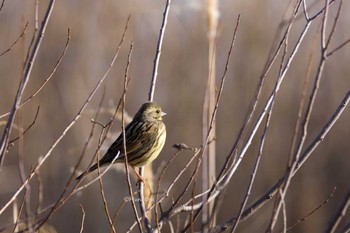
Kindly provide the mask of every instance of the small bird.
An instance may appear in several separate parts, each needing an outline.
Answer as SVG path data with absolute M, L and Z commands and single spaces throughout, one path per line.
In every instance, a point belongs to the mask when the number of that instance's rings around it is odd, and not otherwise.
M 140 108 L 131 122 L 126 126 L 125 131 L 127 161 L 129 165 L 131 165 L 139 179 L 139 180 L 144 181 L 135 169 L 137 167 L 145 166 L 154 160 L 160 153 L 165 143 L 166 137 L 166 127 L 161 118 L 166 115 L 161 109 L 159 105 L 154 102 L 145 102 Z M 108 165 L 114 160 L 115 156 L 118 156 L 114 163 L 125 163 L 125 158 L 123 146 L 123 134 L 121 133 L 113 144 L 109 148 L 103 157 L 98 162 L 100 167 Z M 97 163 L 96 163 L 75 179 L 79 180 L 89 173 L 97 169 L 98 167 Z

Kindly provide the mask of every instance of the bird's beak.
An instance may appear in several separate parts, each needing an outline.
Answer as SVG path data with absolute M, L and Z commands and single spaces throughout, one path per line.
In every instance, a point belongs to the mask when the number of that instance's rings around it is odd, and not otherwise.
M 168 113 L 162 112 L 161 111 L 161 116 L 166 116 L 167 114 Z

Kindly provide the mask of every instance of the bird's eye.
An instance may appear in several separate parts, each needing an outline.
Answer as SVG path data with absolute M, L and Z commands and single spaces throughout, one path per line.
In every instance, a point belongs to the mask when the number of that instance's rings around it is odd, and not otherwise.
M 156 110 L 156 113 L 159 114 L 160 112 L 160 110 Z

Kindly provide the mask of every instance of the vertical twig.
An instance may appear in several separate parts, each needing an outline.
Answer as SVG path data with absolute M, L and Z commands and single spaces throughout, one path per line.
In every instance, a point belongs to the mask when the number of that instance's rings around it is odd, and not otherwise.
M 110 216 L 110 214 L 108 208 L 107 199 L 106 201 L 103 185 L 103 181 L 101 176 L 100 175 L 101 173 L 99 160 L 99 151 L 96 151 L 97 155 L 96 157 L 97 171 L 99 176 L 99 180 L 100 192 L 103 203 L 103 205 L 107 218 L 109 224 L 113 232 L 116 233 L 116 231 L 114 227 L 113 222 Z M 106 87 L 106 83 L 104 86 L 104 87 L 100 102 L 98 106 L 98 109 L 96 115 L 99 113 L 105 96 Z M 104 141 L 100 140 L 103 134 L 104 127 L 102 129 L 98 145 L 98 150 L 102 145 L 103 142 Z
M 107 218 L 109 224 L 113 233 L 116 233 L 115 226 L 114 228 L 113 222 L 110 215 L 108 208 L 107 202 L 105 197 L 105 193 L 104 193 L 102 177 L 100 176 L 101 172 L 100 171 L 99 160 L 99 156 L 96 157 L 97 165 L 97 169 L 99 177 L 99 181 L 101 197 L 102 199 L 104 208 Z
M 125 197 L 122 202 L 116 210 L 114 215 L 113 218 L 113 224 L 115 223 L 119 214 L 121 210 L 125 205 L 127 201 L 126 201 Z M 112 229 L 111 228 L 110 233 L 112 233 Z
M 218 33 L 218 21 L 219 17 L 218 0 L 208 0 L 207 3 L 208 31 L 208 77 L 207 84 L 203 106 L 203 110 L 202 135 L 202 145 L 206 142 L 207 135 L 210 119 L 210 114 L 213 112 L 215 104 L 216 74 L 216 44 Z M 210 143 L 205 153 L 208 153 L 203 157 L 202 174 L 202 192 L 206 191 L 209 187 L 213 185 L 213 178 L 216 177 L 215 171 L 216 163 L 216 140 L 215 142 L 216 134 L 216 124 L 214 123 L 212 127 L 212 133 L 209 139 Z M 215 224 L 215 216 L 211 214 L 213 209 L 212 202 L 208 206 L 203 206 L 202 217 L 202 230 L 204 230 L 205 226 L 209 223 L 208 220 L 211 219 L 211 224 Z M 206 202 L 207 195 L 203 195 L 203 202 Z
M 18 138 L 19 138 L 18 164 L 18 168 L 20 176 L 21 182 L 24 183 L 26 179 L 24 163 L 23 139 L 22 135 L 23 133 L 23 114 L 21 110 L 18 113 L 18 118 L 19 124 L 18 122 L 19 130 L 19 134 Z M 31 188 L 29 182 L 25 187 L 26 191 L 26 195 L 24 197 L 24 211 L 26 222 L 27 227 L 29 233 L 34 233 L 33 228 L 29 217 L 31 214 L 30 204 Z
M 148 99 L 149 101 L 153 101 L 154 97 L 155 87 L 157 78 L 159 62 L 161 53 L 164 35 L 167 23 L 168 16 L 170 8 L 171 0 L 167 0 L 163 14 L 163 18 L 158 39 L 156 52 L 154 61 L 152 77 L 149 95 Z
M 125 133 L 125 128 L 124 117 L 125 109 L 126 93 L 128 81 L 128 77 L 129 69 L 131 61 L 131 57 L 133 49 L 133 42 L 131 42 L 127 63 L 125 70 L 124 83 L 124 90 L 122 98 L 122 125 L 123 145 L 123 150 L 125 161 L 124 166 L 125 164 L 126 181 L 127 181 L 129 193 L 131 200 L 132 207 L 135 215 L 135 218 L 138 224 L 140 232 L 142 232 L 142 225 L 139 219 L 139 217 L 137 211 L 133 194 L 132 186 L 131 184 L 129 170 L 127 156 L 126 142 Z
M 38 197 L 36 209 L 35 215 L 38 216 L 42 209 L 43 199 L 43 183 L 40 172 L 38 169 L 36 172 L 37 185 L 38 187 L 37 193 Z M 39 159 L 41 159 L 40 157 Z
M 82 213 L 81 225 L 80 230 L 80 231 L 78 232 L 83 233 L 85 218 L 85 213 L 84 209 L 82 205 L 80 205 L 80 206 Z
M 158 39 L 156 52 L 154 61 L 153 70 L 150 88 L 148 99 L 149 101 L 153 101 L 154 97 L 155 87 L 157 78 L 159 62 L 161 53 L 164 36 L 168 18 L 171 2 L 171 0 L 167 0 L 165 6 L 165 10 L 164 8 L 162 23 Z M 148 218 L 146 214 L 145 206 L 144 191 L 144 187 L 145 189 L 143 182 L 140 182 L 139 187 L 140 208 L 142 215 L 143 216 L 146 229 L 149 233 L 151 230 L 151 226 Z M 139 171 L 140 176 L 144 176 L 144 168 L 140 166 Z
M 298 136 L 299 134 L 299 130 L 301 123 L 302 118 L 302 114 L 304 107 L 306 99 L 307 87 L 309 86 L 309 82 L 311 75 L 312 68 L 314 61 L 314 51 L 316 47 L 316 43 L 317 35 L 319 33 L 315 33 L 311 48 L 311 52 L 309 56 L 309 59 L 306 73 L 306 77 L 303 84 L 301 98 L 299 103 L 299 107 L 297 115 L 297 120 L 295 124 L 294 130 L 294 134 L 292 140 L 290 152 L 289 157 L 289 165 L 290 167 L 293 159 L 293 154 L 294 154 Z M 320 31 L 320 26 L 319 29 Z

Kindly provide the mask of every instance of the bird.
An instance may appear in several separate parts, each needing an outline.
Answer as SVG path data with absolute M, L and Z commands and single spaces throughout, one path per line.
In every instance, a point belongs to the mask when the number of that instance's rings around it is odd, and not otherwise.
M 134 170 L 140 181 L 144 182 L 144 181 L 135 168 L 145 166 L 152 162 L 156 158 L 157 158 L 164 146 L 166 139 L 166 127 L 163 121 L 163 116 L 167 115 L 156 102 L 147 102 L 143 104 L 135 115 L 132 121 L 126 126 L 125 130 L 126 152 L 127 162 Z M 103 157 L 96 163 L 76 178 L 78 181 L 98 168 L 111 164 L 114 159 L 114 163 L 124 163 L 125 161 L 123 135 L 122 132 L 109 148 Z

